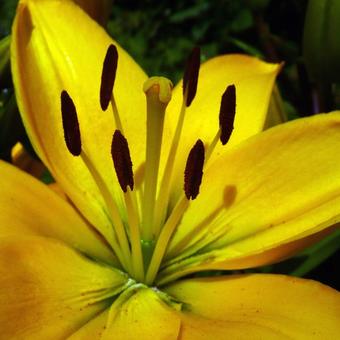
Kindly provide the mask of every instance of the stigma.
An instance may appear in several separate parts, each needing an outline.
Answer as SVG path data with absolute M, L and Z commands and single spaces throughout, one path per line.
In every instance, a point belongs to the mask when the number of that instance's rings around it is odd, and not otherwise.
M 171 99 L 173 86 L 172 82 L 168 79 L 164 77 L 151 77 L 145 82 L 143 86 L 143 90 L 147 97 L 147 101 L 152 101 L 154 105 L 158 105 L 160 106 L 165 105 L 164 109 L 168 103 L 169 103 Z

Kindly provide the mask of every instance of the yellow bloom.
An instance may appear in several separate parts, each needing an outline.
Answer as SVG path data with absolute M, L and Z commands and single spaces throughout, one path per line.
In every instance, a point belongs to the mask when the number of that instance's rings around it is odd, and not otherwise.
M 184 275 L 204 270 L 246 268 L 279 260 L 312 241 L 339 220 L 340 186 L 340 115 L 336 113 L 291 122 L 258 134 L 265 124 L 266 112 L 274 79 L 279 67 L 240 55 L 221 56 L 203 64 L 199 72 L 197 93 L 195 97 L 195 85 L 199 54 L 196 48 L 187 69 L 184 88 L 179 84 L 173 89 L 167 78 L 148 78 L 127 54 L 72 2 L 53 0 L 21 0 L 13 28 L 12 68 L 18 103 L 29 135 L 36 150 L 68 197 L 57 195 L 41 183 L 9 165 L 1 162 L 0 211 L 0 328 L 3 338 L 48 339 L 235 339 L 262 338 L 335 339 L 339 331 L 340 298 L 337 292 L 316 282 L 276 275 L 247 275 L 181 279 Z M 235 130 L 231 129 L 236 102 Z M 118 50 L 118 66 L 115 80 L 114 74 Z M 114 95 L 109 95 L 114 80 Z M 104 58 L 104 75 L 101 79 Z

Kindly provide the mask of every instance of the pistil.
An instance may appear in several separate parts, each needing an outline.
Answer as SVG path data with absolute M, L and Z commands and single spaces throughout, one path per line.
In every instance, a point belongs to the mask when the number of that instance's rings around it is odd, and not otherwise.
M 143 89 L 146 95 L 147 101 L 147 130 L 146 153 L 144 191 L 142 209 L 143 222 L 142 220 L 143 239 L 147 241 L 152 241 L 155 235 L 153 234 L 154 212 L 159 168 L 164 119 L 166 108 L 171 98 L 172 84 L 170 80 L 162 77 L 152 77 L 145 82 Z

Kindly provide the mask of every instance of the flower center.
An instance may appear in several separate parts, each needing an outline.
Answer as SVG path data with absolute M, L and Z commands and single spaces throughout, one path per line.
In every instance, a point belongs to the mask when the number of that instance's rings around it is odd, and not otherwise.
M 103 178 L 82 147 L 80 129 L 75 106 L 71 98 L 65 90 L 61 92 L 61 109 L 65 141 L 69 152 L 74 156 L 79 156 L 87 167 L 104 199 L 114 232 L 114 236 L 110 243 L 121 264 L 122 268 L 135 280 L 151 285 L 154 281 L 160 268 L 170 240 L 191 202 L 198 196 L 204 169 L 219 139 L 223 145 L 227 143 L 232 133 L 235 114 L 236 97 L 234 85 L 228 86 L 222 97 L 219 118 L 219 127 L 215 136 L 206 151 L 202 141 L 199 138 L 188 154 L 184 175 L 184 191 L 173 208 L 169 209 L 169 202 L 174 165 L 183 127 L 186 108 L 190 106 L 196 94 L 200 62 L 200 52 L 199 48 L 194 48 L 188 60 L 183 80 L 183 99 L 179 116 L 166 159 L 163 173 L 159 175 L 164 120 L 167 106 L 171 98 L 173 85 L 170 80 L 162 77 L 151 77 L 145 83 L 143 89 L 146 95 L 147 113 L 147 128 L 144 184 L 138 198 L 134 186 L 134 175 L 128 142 L 124 136 L 124 131 L 115 100 L 113 91 L 118 61 L 118 54 L 115 45 L 110 45 L 105 56 L 101 80 L 100 97 L 100 105 L 104 112 L 110 104 L 117 129 L 113 133 L 111 152 L 112 159 L 118 182 L 122 190 L 125 206 L 127 221 L 123 220 L 116 203 Z

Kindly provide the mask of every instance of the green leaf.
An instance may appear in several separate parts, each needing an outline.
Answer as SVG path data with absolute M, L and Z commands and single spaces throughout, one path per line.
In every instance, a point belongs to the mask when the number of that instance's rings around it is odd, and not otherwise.
M 245 30 L 249 28 L 253 25 L 253 18 L 251 13 L 248 9 L 244 9 L 240 11 L 231 23 L 230 27 L 231 31 L 236 32 L 244 31 Z
M 305 22 L 303 41 L 303 52 L 307 68 L 312 78 L 321 82 L 340 82 L 340 66 L 339 62 L 340 54 L 340 36 L 339 32 L 340 10 L 340 0 L 309 0 Z
M 243 51 L 248 54 L 259 57 L 263 57 L 263 56 L 262 52 L 255 47 L 244 41 L 242 41 L 239 39 L 233 37 L 229 37 L 228 40 L 231 43 L 236 46 Z
M 309 272 L 318 266 L 329 257 L 335 253 L 340 247 L 340 230 L 337 230 L 316 244 L 308 248 L 302 252 L 299 256 L 304 259 L 302 263 L 296 268 L 290 272 L 291 275 L 296 276 L 305 276 Z
M 3 81 L 3 75 L 5 71 L 5 69 L 9 67 L 10 53 L 10 36 L 8 36 L 0 40 L 0 85 Z
M 210 6 L 208 2 L 203 2 L 194 6 L 178 12 L 169 17 L 169 21 L 172 23 L 179 23 L 189 19 L 195 18 L 197 16 L 208 10 Z

